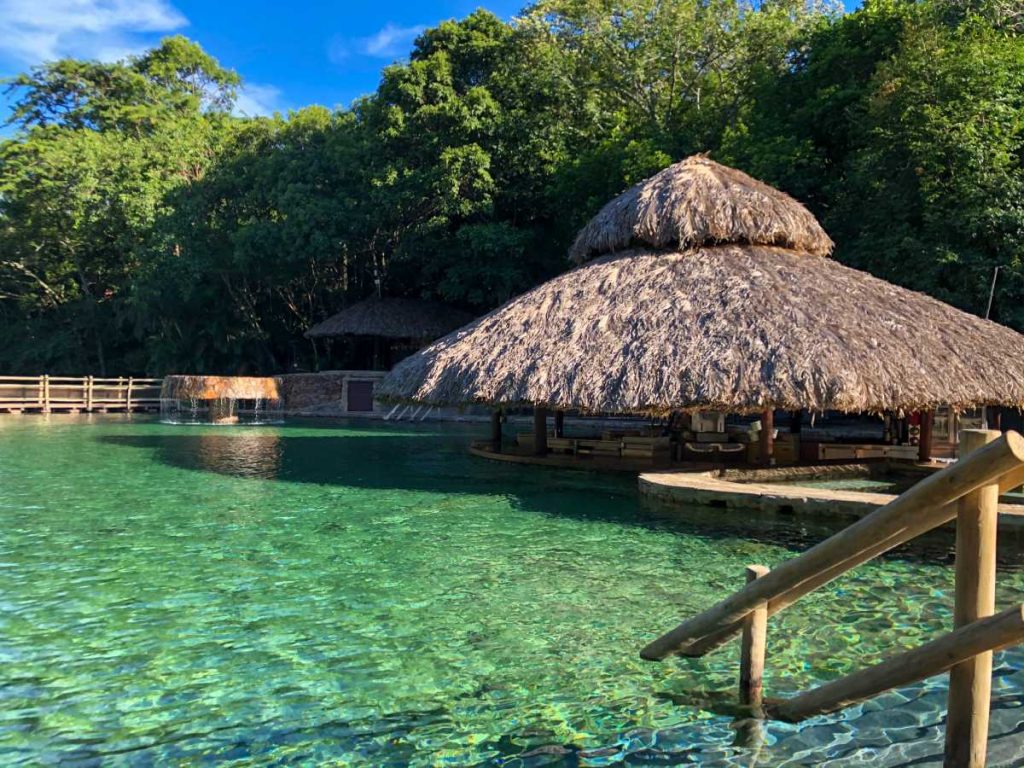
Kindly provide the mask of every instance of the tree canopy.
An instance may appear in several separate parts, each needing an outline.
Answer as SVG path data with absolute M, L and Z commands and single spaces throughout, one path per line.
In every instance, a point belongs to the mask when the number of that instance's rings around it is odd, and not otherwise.
M 169 38 L 147 54 L 113 64 L 63 59 L 10 79 L 12 137 L 0 143 L 0 369 L 12 373 L 256 373 L 344 362 L 342 349 L 330 361 L 301 332 L 329 314 L 370 295 L 418 296 L 483 313 L 567 267 L 565 253 L 576 230 L 601 204 L 630 184 L 691 153 L 707 152 L 793 194 L 812 208 L 837 242 L 835 258 L 979 314 L 985 313 L 993 269 L 1001 267 L 992 317 L 1024 331 L 1021 246 L 1024 227 L 1024 21 L 1016 4 L 998 0 L 870 0 L 852 14 L 824 2 L 723 0 L 539 0 L 509 24 L 483 10 L 424 31 L 405 60 L 384 69 L 377 92 L 339 111 L 313 106 L 275 117 L 238 117 L 232 111 L 241 79 L 183 36 Z

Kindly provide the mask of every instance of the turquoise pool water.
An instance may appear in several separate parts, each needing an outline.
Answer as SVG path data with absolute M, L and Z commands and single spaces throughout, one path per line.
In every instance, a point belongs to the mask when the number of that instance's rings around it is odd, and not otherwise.
M 928 765 L 941 755 L 944 678 L 799 726 L 768 724 L 760 748 L 742 746 L 734 701 L 738 651 L 734 646 L 700 660 L 641 663 L 636 652 L 651 637 L 740 585 L 746 563 L 774 564 L 829 532 L 793 518 L 745 518 L 714 509 L 668 512 L 640 507 L 631 479 L 506 465 L 468 457 L 462 449 L 479 430 L 453 425 L 425 427 L 312 423 L 260 428 L 166 426 L 145 419 L 0 417 L 0 765 L 139 766 L 353 766 L 860 765 Z M 950 624 L 952 577 L 947 539 L 939 538 L 901 556 L 866 566 L 770 622 L 767 688 L 771 695 L 788 695 L 926 639 Z M 996 657 L 992 765 L 1024 761 L 1024 653 L 1014 650 Z M 1018 542 L 1003 550 L 999 604 L 1024 601 Z

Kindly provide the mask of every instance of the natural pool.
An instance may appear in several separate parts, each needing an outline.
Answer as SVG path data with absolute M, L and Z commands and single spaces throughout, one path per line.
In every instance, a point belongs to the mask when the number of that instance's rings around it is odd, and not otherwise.
M 0 765 L 143 766 L 217 765 L 447 766 L 760 765 L 926 765 L 941 762 L 944 677 L 801 726 L 769 724 L 761 750 L 735 746 L 734 708 L 738 650 L 733 646 L 701 660 L 641 663 L 636 652 L 648 639 L 736 588 L 748 562 L 774 564 L 830 532 L 792 518 L 749 518 L 717 510 L 665 512 L 640 507 L 632 479 L 493 463 L 467 456 L 463 446 L 480 431 L 467 427 L 305 423 L 263 428 L 170 426 L 136 418 L 2 417 L 0 421 Z M 880 658 L 892 646 L 914 646 L 950 624 L 952 579 L 948 538 L 940 537 L 902 556 L 864 567 L 770 622 L 767 691 L 783 696 Z M 997 655 L 990 765 L 1020 765 L 1024 759 L 1024 652 Z M 1024 573 L 1017 543 L 1008 542 L 999 579 L 999 605 L 1024 601 Z

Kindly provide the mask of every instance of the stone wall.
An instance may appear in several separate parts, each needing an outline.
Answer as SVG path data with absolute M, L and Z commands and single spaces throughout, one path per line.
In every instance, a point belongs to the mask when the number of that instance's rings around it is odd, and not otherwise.
M 378 381 L 386 375 L 383 371 L 326 371 L 317 373 L 307 373 L 287 374 L 280 377 L 284 408 L 287 413 L 299 413 L 341 415 L 348 414 L 348 388 L 351 381 Z M 361 411 L 358 415 L 373 415 L 380 412 L 380 406 L 375 402 L 373 411 Z

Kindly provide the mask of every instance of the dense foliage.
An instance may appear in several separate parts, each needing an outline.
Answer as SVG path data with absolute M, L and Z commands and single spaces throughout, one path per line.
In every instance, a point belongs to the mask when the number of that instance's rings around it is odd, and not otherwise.
M 1001 267 L 992 317 L 1024 331 L 1024 14 L 1004 0 L 869 0 L 854 14 L 806 0 L 620 0 L 541 0 L 510 24 L 482 11 L 423 32 L 406 61 L 385 69 L 377 92 L 338 113 L 314 106 L 273 118 L 241 118 L 231 112 L 239 80 L 190 41 L 174 36 L 144 56 L 113 64 L 67 60 L 46 64 L 12 80 L 14 135 L 0 145 L 0 372 L 59 373 L 271 372 L 326 363 L 301 332 L 345 304 L 375 293 L 424 296 L 483 312 L 566 267 L 565 252 L 576 229 L 611 195 L 674 160 L 702 150 L 779 186 L 808 204 L 839 243 L 835 258 L 984 315 L 994 267 Z

